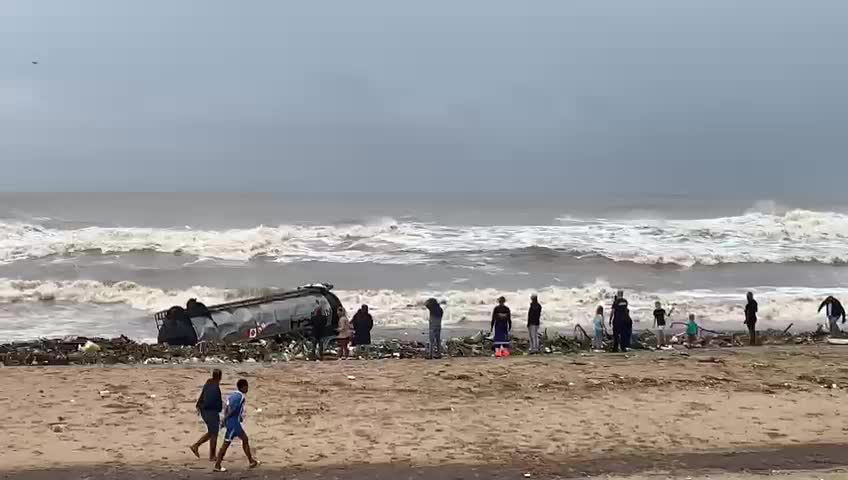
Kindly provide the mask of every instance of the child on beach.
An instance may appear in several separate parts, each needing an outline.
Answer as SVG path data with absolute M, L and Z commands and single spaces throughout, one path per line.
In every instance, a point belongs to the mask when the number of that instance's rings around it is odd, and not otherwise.
M 666 319 L 666 310 L 662 308 L 661 302 L 657 301 L 655 303 L 655 310 L 653 311 L 654 319 L 654 327 L 656 331 L 657 339 L 657 347 L 660 348 L 666 345 L 665 333 Z
M 696 322 L 694 314 L 689 314 L 689 320 L 687 326 L 687 341 L 690 346 L 694 346 L 696 344 L 700 328 Z
M 222 423 L 226 430 L 223 444 L 218 454 L 214 468 L 214 472 L 227 472 L 221 465 L 228 448 L 235 438 L 241 439 L 244 452 L 249 462 L 250 468 L 255 468 L 261 464 L 252 455 L 248 437 L 242 425 L 245 411 L 246 397 L 249 387 L 246 379 L 240 379 L 237 383 L 237 391 L 231 394 L 228 399 Z
M 596 314 L 593 320 L 593 336 L 592 341 L 594 350 L 599 351 L 603 351 L 604 322 L 604 311 L 603 306 L 598 306 L 596 310 Z
M 197 411 L 207 428 L 207 432 L 195 443 L 189 448 L 197 458 L 200 458 L 199 447 L 208 440 L 210 449 L 209 460 L 214 462 L 216 458 L 217 442 L 217 437 L 219 432 L 220 422 L 220 414 L 223 407 L 220 385 L 222 377 L 222 371 L 218 369 L 214 369 L 211 378 L 207 380 L 196 403 Z
M 339 348 L 339 359 L 346 359 L 350 357 L 349 344 L 353 333 L 353 329 L 343 306 L 339 306 L 337 313 L 339 321 L 337 330 L 338 332 L 337 340 Z

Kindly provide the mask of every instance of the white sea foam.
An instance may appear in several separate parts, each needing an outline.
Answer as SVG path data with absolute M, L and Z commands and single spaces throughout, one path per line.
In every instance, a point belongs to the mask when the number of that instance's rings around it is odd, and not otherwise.
M 349 263 L 366 262 L 393 264 L 418 264 L 442 261 L 445 255 L 489 258 L 494 255 L 532 248 L 542 248 L 563 254 L 579 256 L 602 256 L 614 260 L 645 264 L 714 265 L 723 263 L 848 262 L 848 251 L 844 247 L 848 237 L 848 214 L 795 210 L 773 212 L 760 210 L 780 210 L 775 206 L 767 206 L 739 216 L 705 219 L 671 220 L 652 218 L 623 220 L 562 218 L 554 225 L 521 226 L 507 225 L 483 226 L 454 226 L 420 223 L 399 223 L 391 219 L 353 225 L 288 225 L 216 231 L 206 230 L 151 228 L 115 228 L 93 227 L 69 230 L 53 229 L 25 223 L 0 223 L 0 262 L 7 263 L 25 259 L 72 255 L 87 252 L 119 253 L 149 251 L 235 261 L 246 261 L 258 257 L 269 257 L 281 262 L 316 261 Z
M 2 310 L 29 305 L 40 307 L 35 310 L 29 309 L 20 321 L 0 321 L 0 340 L 12 338 L 29 338 L 40 335 L 53 336 L 58 332 L 65 334 L 109 334 L 126 333 L 129 327 L 135 336 L 155 335 L 153 323 L 146 320 L 150 314 L 195 297 L 210 305 L 267 292 L 229 290 L 198 286 L 183 290 L 166 290 L 144 286 L 131 282 L 104 283 L 93 281 L 29 281 L 0 279 L 0 302 L 8 305 Z M 351 312 L 361 304 L 369 304 L 379 327 L 424 328 L 426 321 L 425 299 L 434 297 L 445 303 L 447 325 L 487 323 L 496 298 L 503 294 L 513 309 L 516 326 L 521 328 L 530 294 L 537 292 L 544 306 L 544 322 L 547 327 L 568 330 L 578 323 L 587 327 L 597 305 L 609 306 L 614 289 L 604 280 L 575 288 L 551 287 L 535 290 L 528 289 L 506 292 L 493 289 L 445 290 L 368 290 L 335 292 Z M 744 291 L 686 290 L 687 291 L 627 292 L 637 329 L 650 326 L 654 300 L 661 300 L 669 310 L 674 305 L 674 318 L 682 321 L 687 313 L 695 313 L 704 324 L 736 329 L 741 328 Z M 760 318 L 762 328 L 783 328 L 791 322 L 800 327 L 812 327 L 820 318 L 816 310 L 823 297 L 829 294 L 847 297 L 848 289 L 777 288 L 761 287 L 754 290 L 760 303 Z M 127 326 L 128 319 L 134 319 L 134 324 Z

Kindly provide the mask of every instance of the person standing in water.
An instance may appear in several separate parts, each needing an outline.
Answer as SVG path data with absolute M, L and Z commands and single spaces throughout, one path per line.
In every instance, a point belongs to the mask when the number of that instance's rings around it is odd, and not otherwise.
M 838 335 L 840 331 L 838 324 L 841 317 L 843 325 L 846 320 L 846 313 L 844 308 L 839 300 L 832 296 L 828 296 L 821 304 L 818 309 L 819 313 L 823 308 L 826 309 L 826 314 L 828 321 L 830 335 Z
M 511 311 L 505 304 L 506 300 L 502 296 L 498 298 L 498 305 L 493 309 L 491 324 L 491 331 L 494 335 L 493 340 L 493 346 L 496 352 L 501 348 L 509 349 L 510 345 L 510 334 L 512 326 L 511 315 Z
M 531 296 L 531 301 L 528 313 L 528 318 L 527 325 L 530 342 L 530 354 L 536 354 L 541 353 L 541 349 L 539 333 L 542 307 L 538 300 L 536 293 Z
M 756 332 L 756 328 L 758 309 L 758 303 L 754 298 L 754 294 L 751 292 L 747 292 L 747 303 L 745 307 L 745 319 L 744 323 L 747 327 L 749 332 L 750 346 L 757 346 Z
M 441 358 L 441 330 L 443 315 L 443 310 L 435 298 L 430 298 L 424 303 L 429 312 L 429 334 L 428 359 L 437 359 Z
M 624 297 L 623 291 L 619 290 L 616 295 L 611 308 L 610 323 L 613 329 L 613 352 L 618 352 L 620 347 L 621 352 L 626 352 L 629 347 L 630 339 L 632 328 L 632 322 L 630 318 L 628 301 Z

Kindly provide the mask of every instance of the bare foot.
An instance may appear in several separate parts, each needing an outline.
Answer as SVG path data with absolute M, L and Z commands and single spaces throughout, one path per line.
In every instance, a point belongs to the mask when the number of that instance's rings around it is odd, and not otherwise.
M 200 457 L 199 450 L 198 446 L 193 445 L 189 447 L 192 453 L 199 459 Z

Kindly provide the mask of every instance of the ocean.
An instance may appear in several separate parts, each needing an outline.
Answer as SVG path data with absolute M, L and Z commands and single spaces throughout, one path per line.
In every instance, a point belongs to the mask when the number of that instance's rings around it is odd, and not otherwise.
M 421 330 L 426 324 L 425 300 L 432 296 L 444 301 L 447 326 L 485 329 L 497 296 L 505 296 L 520 327 L 532 293 L 537 293 L 544 307 L 544 327 L 570 332 L 577 323 L 587 326 L 597 305 L 608 306 L 615 290 L 624 289 L 639 328 L 650 327 L 653 302 L 659 299 L 677 321 L 694 312 L 705 327 L 740 329 L 746 291 L 754 291 L 760 303 L 761 328 L 813 328 L 823 320 L 815 310 L 826 295 L 846 296 L 848 292 L 848 206 L 828 204 L 793 205 L 780 202 L 639 195 L 628 198 L 556 198 L 401 194 L 359 195 L 218 193 L 100 194 L 0 193 L 0 341 L 71 335 L 127 336 L 148 341 L 157 336 L 152 313 L 195 297 L 209 305 L 315 282 L 329 282 L 349 310 L 368 303 L 380 330 Z

